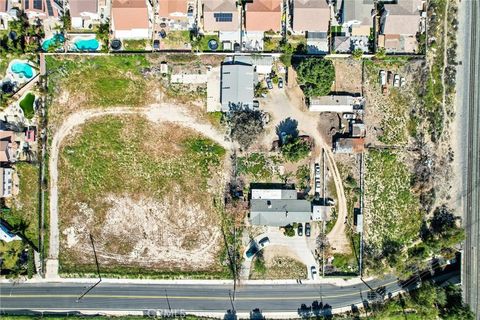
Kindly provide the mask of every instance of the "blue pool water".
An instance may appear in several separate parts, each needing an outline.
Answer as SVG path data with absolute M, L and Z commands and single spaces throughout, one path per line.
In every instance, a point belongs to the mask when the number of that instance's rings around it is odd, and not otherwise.
M 96 39 L 89 39 L 87 40 L 81 39 L 74 41 L 74 44 L 77 50 L 86 51 L 96 51 L 99 47 L 99 41 Z
M 27 78 L 31 78 L 33 75 L 33 70 L 31 66 L 26 63 L 20 62 L 16 62 L 12 64 L 11 68 L 12 72 L 16 73 L 17 74 L 21 74 L 25 77 Z
M 53 45 L 55 45 L 62 44 L 65 40 L 65 38 L 63 34 L 57 33 L 52 37 L 48 39 L 45 40 L 42 44 L 42 48 L 44 51 L 48 51 L 49 47 Z

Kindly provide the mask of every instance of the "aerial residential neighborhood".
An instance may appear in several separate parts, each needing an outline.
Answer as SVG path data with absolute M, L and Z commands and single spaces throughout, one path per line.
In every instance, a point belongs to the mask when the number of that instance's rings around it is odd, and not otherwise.
M 478 0 L 0 0 L 0 315 L 6 319 L 58 317 L 230 319 L 480 319 L 479 249 L 479 89 Z

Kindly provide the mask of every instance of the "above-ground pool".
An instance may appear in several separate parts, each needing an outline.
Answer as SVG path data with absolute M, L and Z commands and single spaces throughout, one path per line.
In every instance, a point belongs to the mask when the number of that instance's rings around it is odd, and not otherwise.
M 79 39 L 74 41 L 75 48 L 78 50 L 85 51 L 96 51 L 99 47 L 99 42 L 97 39 L 93 38 L 91 39 Z
M 14 62 L 11 66 L 11 71 L 17 74 L 21 74 L 22 75 L 26 78 L 31 78 L 33 75 L 33 71 L 32 67 L 28 64 L 23 62 Z
M 44 41 L 42 44 L 42 48 L 44 51 L 48 51 L 49 47 L 53 45 L 58 45 L 63 43 L 64 41 L 65 43 L 65 38 L 63 34 L 57 33 L 52 37 L 48 39 L 44 40 Z

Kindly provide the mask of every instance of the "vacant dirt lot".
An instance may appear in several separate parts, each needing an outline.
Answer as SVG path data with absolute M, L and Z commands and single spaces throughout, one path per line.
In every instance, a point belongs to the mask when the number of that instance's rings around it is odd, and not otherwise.
M 92 234 L 100 265 L 104 272 L 124 273 L 131 268 L 160 272 L 202 272 L 206 274 L 213 274 L 224 270 L 221 264 L 222 240 L 219 213 L 212 199 L 222 194 L 225 179 L 223 171 L 225 151 L 222 147 L 192 130 L 172 124 L 154 124 L 140 116 L 110 116 L 89 121 L 65 141 L 60 153 L 59 178 L 61 241 L 60 259 L 62 272 L 93 272 L 94 258 L 89 234 Z
M 335 82 L 333 86 L 332 91 L 340 93 L 359 94 L 362 92 L 362 62 L 358 60 L 350 59 L 340 59 L 332 59 L 335 69 Z

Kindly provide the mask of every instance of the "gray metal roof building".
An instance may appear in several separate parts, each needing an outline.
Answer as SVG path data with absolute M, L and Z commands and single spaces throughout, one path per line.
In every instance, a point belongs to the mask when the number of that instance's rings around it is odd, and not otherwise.
M 222 111 L 226 112 L 237 109 L 244 109 L 253 108 L 254 90 L 254 84 L 255 80 L 254 67 L 250 64 L 231 60 L 223 63 L 221 67 L 221 77 L 220 81 L 221 85 L 220 100 L 222 107 Z
M 307 200 L 287 199 L 272 200 L 258 199 L 253 199 L 250 203 L 250 221 L 253 225 L 284 226 L 291 224 L 295 222 L 299 223 L 303 223 L 311 221 L 312 211 L 311 203 Z

